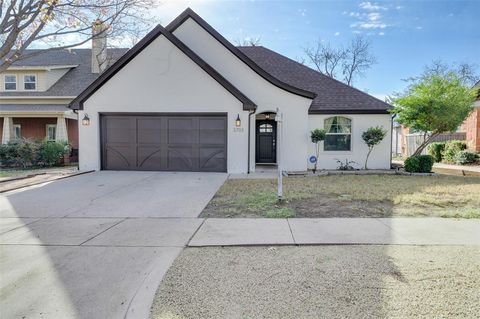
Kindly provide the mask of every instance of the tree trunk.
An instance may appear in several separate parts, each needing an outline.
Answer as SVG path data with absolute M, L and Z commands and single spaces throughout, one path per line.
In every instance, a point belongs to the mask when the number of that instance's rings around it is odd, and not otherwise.
M 369 146 L 369 150 L 366 157 L 364 168 L 365 170 L 369 169 L 367 167 L 367 163 L 371 152 L 373 149 L 373 147 L 370 148 Z
M 412 155 L 413 156 L 417 156 L 421 155 L 422 152 L 425 148 L 430 142 L 433 138 L 439 135 L 441 133 L 432 133 L 432 135 L 431 135 L 426 139 L 424 141 L 415 151 Z

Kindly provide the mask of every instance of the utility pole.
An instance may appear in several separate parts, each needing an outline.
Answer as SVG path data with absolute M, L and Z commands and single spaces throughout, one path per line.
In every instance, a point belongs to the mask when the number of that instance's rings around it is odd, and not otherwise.
M 279 112 L 279 110 L 277 107 L 276 112 L 275 120 L 277 123 L 277 151 L 276 149 L 277 157 L 277 169 L 278 173 L 277 184 L 277 193 L 278 201 L 282 201 L 283 199 L 283 178 L 281 162 L 282 158 L 281 157 L 281 152 L 282 132 L 283 114 Z

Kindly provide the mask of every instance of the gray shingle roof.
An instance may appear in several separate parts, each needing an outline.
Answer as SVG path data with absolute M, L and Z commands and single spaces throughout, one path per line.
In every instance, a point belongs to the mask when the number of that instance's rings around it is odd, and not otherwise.
M 0 104 L 0 111 L 9 112 L 63 112 L 70 111 L 67 105 L 57 104 Z
M 311 113 L 320 112 L 385 112 L 391 105 L 352 87 L 324 75 L 312 69 L 262 46 L 249 46 L 247 47 L 237 47 L 250 59 L 271 75 L 281 81 L 298 88 L 316 93 L 317 97 L 312 102 L 310 109 Z M 0 96 L 77 96 L 99 76 L 91 72 L 91 49 L 73 49 L 69 50 L 51 51 L 15 62 L 12 66 L 44 66 L 67 65 L 79 65 L 67 73 L 50 88 L 44 92 L 1 92 Z M 129 49 L 109 49 L 109 58 L 113 63 Z M 26 50 L 30 52 L 35 50 Z
M 337 112 L 341 111 L 346 112 L 383 112 L 392 107 L 392 106 L 368 94 L 322 74 L 308 67 L 264 47 L 260 46 L 237 47 L 246 55 L 263 69 L 280 80 L 293 86 L 316 93 L 317 97 L 313 100 L 309 111 L 313 113 L 318 112 Z
M 91 49 L 73 49 L 69 50 L 60 50 L 48 51 L 14 63 L 13 66 L 47 66 L 70 65 L 79 65 L 73 68 L 46 91 L 42 92 L 23 92 L 19 91 L 11 92 L 1 92 L 0 96 L 76 96 L 80 93 L 100 75 L 91 72 Z M 109 59 L 114 62 L 128 50 L 126 49 L 115 49 L 108 49 Z M 34 52 L 37 50 L 27 50 L 27 53 Z

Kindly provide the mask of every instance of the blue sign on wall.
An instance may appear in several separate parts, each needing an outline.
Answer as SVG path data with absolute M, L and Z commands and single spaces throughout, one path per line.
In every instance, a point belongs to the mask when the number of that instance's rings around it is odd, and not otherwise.
M 317 160 L 316 156 L 311 156 L 309 159 L 310 163 L 316 163 L 317 161 Z

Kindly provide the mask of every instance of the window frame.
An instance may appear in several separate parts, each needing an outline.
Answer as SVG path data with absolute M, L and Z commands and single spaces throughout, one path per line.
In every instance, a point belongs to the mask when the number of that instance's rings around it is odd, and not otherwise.
M 23 89 L 26 91 L 36 91 L 37 89 L 37 79 L 38 79 L 36 74 L 24 74 L 23 77 Z M 32 89 L 28 89 L 26 88 L 26 84 L 32 84 L 32 83 L 34 84 L 34 88 Z M 33 82 L 31 81 L 26 81 L 25 78 L 27 77 L 31 77 L 33 76 L 35 80 Z
M 17 140 L 22 139 L 22 128 L 21 124 L 13 124 L 15 139 Z M 17 129 L 18 127 L 19 134 L 17 137 Z
M 323 119 L 323 124 L 325 129 L 325 121 L 331 118 L 335 118 L 335 117 L 348 119 L 350 122 L 350 133 L 330 133 L 326 132 L 326 136 L 324 141 L 323 142 L 323 151 L 332 154 L 332 153 L 339 154 L 349 154 L 353 153 L 353 145 L 354 147 L 353 138 L 353 120 L 351 117 L 340 115 L 332 115 L 334 116 L 330 116 Z M 329 150 L 325 149 L 326 142 L 325 144 L 325 142 L 328 135 L 350 135 L 350 146 L 348 150 Z
M 48 141 L 56 141 L 56 136 L 57 124 L 46 124 L 46 135 L 45 139 Z M 49 128 L 50 128 L 53 127 L 54 129 L 55 136 L 51 140 L 49 137 Z
M 4 79 L 3 77 L 4 83 L 4 91 L 17 91 L 18 89 L 18 79 L 17 74 L 4 74 Z M 15 88 L 13 89 L 7 89 L 6 84 L 7 86 L 7 82 L 9 84 L 13 83 L 15 84 Z M 7 81 L 6 78 L 10 76 L 13 76 L 15 78 L 15 82 Z

